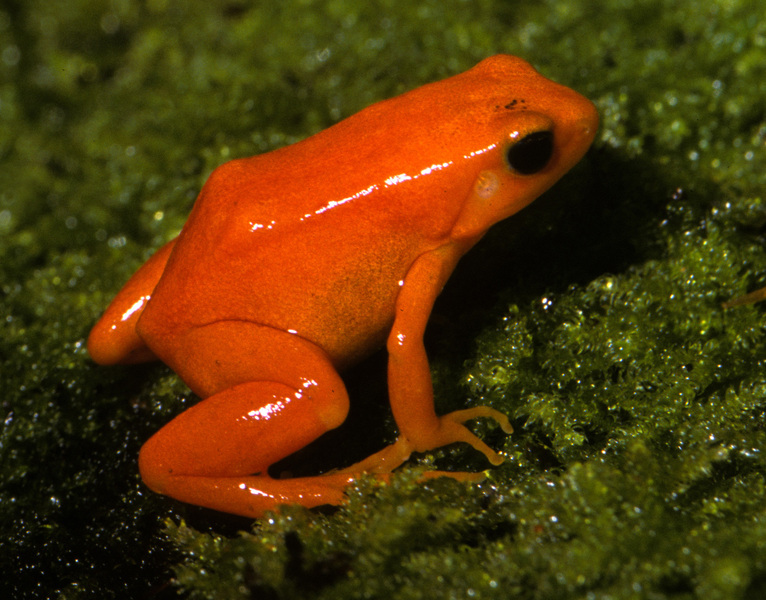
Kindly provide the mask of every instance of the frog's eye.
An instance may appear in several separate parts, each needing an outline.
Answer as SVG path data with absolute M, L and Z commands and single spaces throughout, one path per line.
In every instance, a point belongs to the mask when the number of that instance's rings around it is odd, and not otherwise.
M 508 164 L 513 171 L 523 175 L 532 175 L 542 170 L 551 159 L 553 151 L 553 133 L 547 130 L 530 133 L 508 148 L 506 155 Z

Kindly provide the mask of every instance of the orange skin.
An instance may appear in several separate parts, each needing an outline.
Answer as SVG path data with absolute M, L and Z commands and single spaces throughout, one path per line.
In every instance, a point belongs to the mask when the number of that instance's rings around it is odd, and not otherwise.
M 361 472 L 387 474 L 405 461 L 413 451 L 422 452 L 456 442 L 467 442 L 497 466 L 503 459 L 462 424 L 475 417 L 491 417 L 509 434 L 512 429 L 505 414 L 484 406 L 436 416 L 429 367 L 422 338 L 434 302 L 460 257 L 495 223 L 519 211 L 550 187 L 585 154 L 595 135 L 599 120 L 593 104 L 575 92 L 545 79 L 522 59 L 498 54 L 466 72 L 376 104 L 306 140 L 266 154 L 225 163 L 210 175 L 180 235 L 160 249 L 125 285 L 90 334 L 87 346 L 94 360 L 102 364 L 131 363 L 160 359 L 174 369 L 202 401 L 176 417 L 143 446 L 139 459 L 140 474 L 151 489 L 189 503 L 255 518 L 285 502 L 311 506 L 342 503 L 345 489 Z M 354 466 L 322 476 L 273 480 L 267 468 L 344 422 L 350 402 L 338 372 L 386 343 L 389 357 L 388 382 L 390 403 L 400 434 L 396 442 Z M 469 474 L 449 474 L 469 480 Z

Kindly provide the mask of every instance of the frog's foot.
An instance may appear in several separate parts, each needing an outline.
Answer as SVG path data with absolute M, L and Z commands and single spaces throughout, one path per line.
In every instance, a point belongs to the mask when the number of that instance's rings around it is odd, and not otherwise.
M 486 456 L 490 463 L 496 466 L 501 464 L 505 460 L 481 440 L 467 429 L 463 424 L 468 421 L 477 418 L 490 418 L 495 420 L 506 434 L 513 434 L 513 429 L 506 415 L 494 409 L 484 406 L 455 411 L 444 416 L 439 419 L 439 429 L 437 433 L 439 441 L 437 446 L 433 446 L 429 449 L 458 441 L 468 443 L 475 449 L 481 452 Z
M 373 473 L 380 474 L 389 473 L 408 460 L 412 452 L 423 452 L 457 442 L 465 442 L 484 454 L 493 465 L 500 465 L 504 459 L 464 426 L 465 422 L 477 418 L 490 418 L 495 420 L 506 434 L 511 434 L 513 429 L 506 415 L 485 405 L 453 412 L 438 418 L 435 422 L 436 426 L 430 431 L 417 431 L 409 437 L 402 433 L 395 442 L 356 464 L 335 473 L 344 474 Z M 434 471 L 423 474 L 427 477 L 449 476 L 464 481 L 480 481 L 484 474 Z

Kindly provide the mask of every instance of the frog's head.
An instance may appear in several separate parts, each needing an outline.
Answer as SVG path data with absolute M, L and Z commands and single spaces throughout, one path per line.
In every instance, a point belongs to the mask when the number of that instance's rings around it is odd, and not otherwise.
M 471 240 L 481 236 L 491 225 L 517 212 L 549 188 L 584 155 L 597 133 L 598 119 L 594 104 L 576 92 L 546 79 L 524 60 L 503 54 L 488 58 L 464 73 L 423 86 L 396 97 L 376 103 L 299 145 L 303 157 L 292 161 L 291 179 L 298 181 L 297 169 L 308 164 L 307 180 L 319 173 L 325 178 L 332 173 L 330 194 L 335 204 L 351 211 L 349 198 L 362 198 L 376 219 L 384 214 L 398 230 L 410 228 L 414 235 L 434 240 Z
M 466 140 L 462 153 L 472 157 L 472 187 L 452 230 L 453 239 L 467 238 L 480 235 L 493 224 L 519 211 L 544 192 L 582 158 L 594 139 L 598 125 L 598 117 L 594 104 L 576 92 L 542 77 L 525 61 L 511 56 L 499 55 L 487 59 L 462 75 L 452 79 L 466 78 L 461 87 L 469 90 L 460 102 L 470 106 L 471 120 L 456 133 Z M 470 84 L 471 78 L 475 78 L 475 85 Z

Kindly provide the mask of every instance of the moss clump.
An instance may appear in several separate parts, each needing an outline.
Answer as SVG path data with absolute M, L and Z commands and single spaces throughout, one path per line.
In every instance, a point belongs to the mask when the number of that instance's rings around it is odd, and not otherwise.
M 677 479 L 684 466 L 636 443 L 608 459 L 569 464 L 565 474 L 533 477 L 508 487 L 495 481 L 468 488 L 446 479 L 417 485 L 411 475 L 394 479 L 392 485 L 376 489 L 368 482 L 352 490 L 350 504 L 332 517 L 312 516 L 293 508 L 260 523 L 252 532 L 229 539 L 169 523 L 169 533 L 185 552 L 186 560 L 177 570 L 178 582 L 192 590 L 192 598 L 302 597 L 329 598 L 345 597 L 444 598 L 461 591 L 471 597 L 488 598 L 613 597 L 756 597 L 763 591 L 756 575 L 766 558 L 763 540 L 762 500 L 753 501 L 753 492 L 763 492 L 763 473 L 745 468 L 735 484 L 730 477 L 724 493 L 712 498 L 699 493 L 699 488 L 723 487 L 712 478 L 717 474 L 702 467 L 682 482 Z M 738 532 L 730 525 L 733 517 L 749 525 Z
M 6 3 L 0 10 L 0 389 L 5 422 L 0 438 L 0 564 L 2 597 L 127 597 L 175 595 L 171 577 L 189 597 L 761 598 L 766 590 L 763 459 L 764 378 L 763 307 L 747 306 L 723 312 L 720 303 L 766 283 L 764 243 L 766 26 L 748 2 L 607 2 L 600 6 L 575 2 L 285 0 L 279 3 L 74 0 L 65 4 L 36 1 Z M 598 104 L 603 125 L 593 150 L 550 194 L 494 230 L 464 261 L 437 305 L 428 334 L 440 411 L 486 402 L 512 415 L 517 432 L 508 439 L 484 422 L 476 430 L 510 459 L 476 487 L 441 479 L 417 484 L 417 470 L 405 470 L 387 485 L 366 479 L 350 490 L 348 505 L 330 513 L 293 507 L 256 524 L 198 510 L 146 492 L 138 479 L 135 460 L 141 443 L 193 400 L 181 382 L 163 367 L 100 369 L 90 363 L 82 346 L 89 327 L 117 289 L 150 253 L 177 232 L 208 173 L 222 161 L 273 149 L 326 127 L 371 102 L 456 72 L 497 51 L 522 55 L 545 74 L 582 91 Z M 351 462 L 395 433 L 368 398 L 384 395 L 384 377 L 357 371 L 353 404 L 377 418 L 352 422 L 313 453 L 330 467 Z M 487 464 L 460 447 L 434 453 L 442 468 L 482 468 Z

